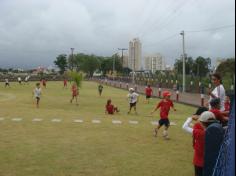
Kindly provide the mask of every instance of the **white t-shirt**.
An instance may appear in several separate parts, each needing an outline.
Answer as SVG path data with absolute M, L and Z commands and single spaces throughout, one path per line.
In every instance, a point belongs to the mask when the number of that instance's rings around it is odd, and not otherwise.
M 40 98 L 41 94 L 41 88 L 35 88 L 34 91 L 34 96 Z
M 129 102 L 132 103 L 136 103 L 138 100 L 139 94 L 138 94 L 134 92 L 132 93 L 130 93 L 126 96 L 129 98 Z
M 22 78 L 18 77 L 18 81 L 21 81 L 21 79 Z
M 220 85 L 213 90 L 212 93 L 212 94 L 218 98 L 220 98 L 221 104 L 221 111 L 224 111 L 225 110 L 224 106 L 225 98 L 225 90 L 223 85 L 222 84 Z M 209 104 L 210 102 L 213 98 L 214 97 L 210 97 Z M 211 108 L 211 106 L 209 105 L 210 110 Z
M 7 79 L 5 79 L 5 83 L 9 83 L 9 80 Z

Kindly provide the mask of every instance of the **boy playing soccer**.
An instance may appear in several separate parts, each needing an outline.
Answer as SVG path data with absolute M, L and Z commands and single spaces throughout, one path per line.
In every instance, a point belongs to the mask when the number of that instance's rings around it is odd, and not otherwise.
M 6 77 L 5 82 L 5 87 L 10 87 L 10 84 L 8 79 Z
M 98 87 L 99 96 L 101 96 L 102 95 L 103 87 L 100 83 Z
M 153 91 L 150 85 L 149 85 L 145 88 L 146 100 L 149 105 L 149 101 L 153 93 Z
M 137 104 L 139 99 L 139 94 L 137 94 L 133 88 L 130 88 L 129 91 L 130 92 L 127 96 L 129 100 L 130 106 L 128 114 L 130 114 L 130 113 L 132 109 L 133 107 L 136 115 L 137 114 L 136 107 Z
M 173 103 L 170 99 L 171 93 L 167 91 L 164 91 L 163 94 L 163 100 L 161 100 L 155 109 L 150 113 L 152 114 L 160 108 L 160 118 L 159 123 L 156 129 L 155 130 L 155 137 L 157 137 L 158 131 L 163 125 L 165 125 L 165 129 L 163 133 L 163 137 L 166 139 L 169 139 L 168 133 L 167 131 L 170 125 L 170 122 L 168 117 L 170 109 L 171 108 L 173 108 L 175 112 L 177 110 L 174 108 L 174 104 Z
M 78 88 L 75 82 L 72 86 L 72 99 L 70 100 L 71 104 L 75 98 L 76 102 L 76 105 L 78 105 L 78 97 L 79 93 Z
M 36 88 L 33 90 L 33 94 L 36 99 L 36 107 L 39 108 L 39 104 L 41 95 L 42 94 L 40 86 L 40 83 L 36 83 Z

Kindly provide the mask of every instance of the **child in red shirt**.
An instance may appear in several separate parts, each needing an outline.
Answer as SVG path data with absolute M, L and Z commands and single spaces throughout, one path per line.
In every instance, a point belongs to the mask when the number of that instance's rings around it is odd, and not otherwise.
M 42 84 L 45 89 L 46 87 L 46 80 L 44 79 L 42 79 Z
M 119 112 L 118 108 L 113 105 L 111 100 L 110 98 L 107 102 L 106 106 L 105 109 L 106 107 L 105 113 L 108 114 L 112 115 L 117 112 Z
M 171 108 L 173 108 L 175 112 L 177 110 L 174 108 L 174 104 L 173 103 L 170 99 L 171 95 L 171 93 L 167 91 L 164 91 L 163 94 L 163 100 L 160 102 L 159 103 L 156 108 L 155 108 L 151 114 L 152 114 L 160 108 L 160 118 L 159 123 L 156 129 L 155 130 L 155 137 L 157 137 L 158 130 L 164 125 L 165 125 L 165 129 L 163 133 L 163 137 L 166 139 L 169 139 L 167 129 L 168 131 L 169 125 L 170 127 L 170 122 L 168 117 L 170 109 Z
M 64 88 L 67 88 L 67 79 L 64 79 L 63 84 L 64 84 Z
M 230 97 L 228 96 L 225 97 L 225 101 L 224 108 L 225 106 L 225 111 L 229 113 L 230 111 L 231 102 L 230 101 Z
M 150 85 L 149 85 L 145 88 L 146 100 L 149 105 L 149 101 L 153 93 L 153 91 Z
M 72 90 L 71 88 L 72 92 L 72 99 L 70 100 L 71 104 L 75 98 L 76 101 L 76 105 L 78 105 L 78 97 L 79 93 L 78 88 L 75 82 L 72 86 Z
M 228 114 L 229 113 L 220 111 L 220 107 L 221 105 L 220 100 L 219 98 L 215 98 L 213 99 L 212 99 L 210 103 L 211 107 L 211 108 L 210 112 L 214 113 L 215 116 L 217 120 L 219 120 L 221 124 L 226 125 L 227 125 L 228 119 L 229 121 Z
M 184 122 L 183 128 L 185 131 L 193 135 L 193 141 L 194 155 L 193 162 L 195 169 L 195 176 L 201 176 L 203 175 L 204 159 L 205 141 L 205 137 L 206 129 L 211 123 L 215 123 L 215 116 L 212 112 L 206 111 L 205 111 L 199 117 L 195 115 L 193 117 L 189 117 L 185 123 Z M 190 126 L 190 124 L 191 124 L 193 120 L 198 120 L 198 124 L 197 122 L 192 129 Z

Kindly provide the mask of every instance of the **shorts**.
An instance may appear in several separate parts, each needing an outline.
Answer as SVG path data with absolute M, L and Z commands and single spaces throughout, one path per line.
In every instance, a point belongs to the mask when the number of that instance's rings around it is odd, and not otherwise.
M 201 167 L 195 166 L 195 176 L 203 176 L 203 168 Z
M 9 86 L 9 83 L 5 83 L 5 86 Z
M 166 125 L 164 126 L 168 127 L 170 126 L 170 122 L 168 118 L 164 119 L 160 119 L 159 122 L 160 127 L 161 126 Z
M 36 101 L 37 99 L 39 102 L 40 98 L 41 97 L 36 97 Z
M 152 97 L 150 95 L 146 95 L 146 99 L 150 99 Z
M 136 107 L 137 102 L 133 103 L 130 103 L 130 108 L 135 107 Z

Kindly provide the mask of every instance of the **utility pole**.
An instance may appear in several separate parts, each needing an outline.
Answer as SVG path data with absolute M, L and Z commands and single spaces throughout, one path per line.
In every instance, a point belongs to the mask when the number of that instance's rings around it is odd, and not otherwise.
M 74 60 L 74 53 L 73 55 L 74 51 L 74 48 L 71 48 L 71 52 L 72 62 L 72 70 L 74 70 L 74 62 L 73 64 Z
M 132 81 L 134 85 L 135 83 L 135 48 L 133 45 L 132 49 L 133 47 L 133 70 Z
M 118 48 L 119 51 L 122 51 L 122 67 L 124 64 L 124 51 L 129 49 L 123 48 Z
M 113 75 L 112 73 L 113 77 L 113 81 L 114 81 L 114 77 L 115 69 L 115 61 L 116 53 L 113 57 Z
M 185 44 L 185 31 L 183 31 L 179 34 L 183 36 L 183 90 L 182 88 L 183 92 L 187 91 L 185 90 L 186 86 L 186 59 Z

